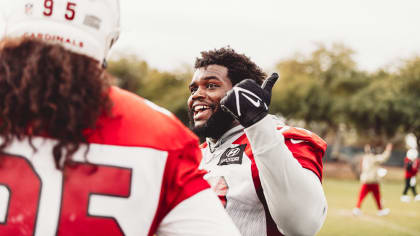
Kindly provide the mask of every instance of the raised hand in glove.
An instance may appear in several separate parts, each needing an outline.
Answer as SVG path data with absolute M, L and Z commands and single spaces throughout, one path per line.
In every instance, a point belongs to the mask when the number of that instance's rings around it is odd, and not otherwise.
M 270 77 L 265 80 L 261 87 L 254 80 L 250 79 L 246 79 L 237 84 L 227 93 L 225 97 L 221 99 L 220 103 L 223 110 L 231 114 L 234 118 L 240 122 L 240 124 L 246 128 L 254 124 L 264 118 L 268 113 L 268 107 L 271 101 L 272 89 L 274 85 L 278 78 L 278 73 L 273 73 Z

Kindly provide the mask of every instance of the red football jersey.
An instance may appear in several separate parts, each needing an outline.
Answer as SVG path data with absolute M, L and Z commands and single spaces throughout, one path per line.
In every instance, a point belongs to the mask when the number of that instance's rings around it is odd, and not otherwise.
M 202 177 L 204 173 L 197 170 L 201 156 L 198 146 L 198 139 L 172 115 L 161 108 L 135 95 L 112 86 L 109 95 L 113 103 L 112 116 L 99 118 L 96 129 L 87 132 L 90 145 L 88 151 L 84 145 L 74 154 L 72 163 L 65 166 L 63 171 L 55 169 L 52 153 L 52 149 L 56 141 L 51 139 L 40 137 L 33 138 L 33 144 L 37 149 L 36 153 L 27 140 L 13 142 L 1 156 L 0 175 L 0 235 L 153 235 L 162 220 L 173 208 L 186 199 L 210 186 Z
M 411 160 L 407 157 L 406 156 L 404 160 L 405 170 L 405 178 L 410 178 L 417 175 L 418 170 L 420 166 L 420 162 L 418 158 L 417 158 L 413 161 Z M 411 166 L 410 168 L 407 168 L 410 162 Z

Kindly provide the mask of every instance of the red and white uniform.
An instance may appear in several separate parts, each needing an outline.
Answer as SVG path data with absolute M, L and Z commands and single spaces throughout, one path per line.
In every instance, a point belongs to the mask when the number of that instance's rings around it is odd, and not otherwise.
M 320 228 L 325 220 L 327 205 L 321 183 L 322 177 L 322 158 L 326 149 L 326 143 L 316 135 L 306 130 L 279 125 L 279 121 L 270 115 L 245 130 L 242 126 L 237 126 L 226 132 L 215 144 L 208 140 L 202 145 L 203 159 L 199 167 L 205 169 L 209 172 L 205 177 L 219 196 L 242 235 L 247 236 L 259 235 L 263 236 L 288 235 L 314 235 Z
M 417 175 L 418 170 L 420 166 L 420 161 L 418 158 L 414 158 L 410 159 L 409 157 L 405 157 L 404 159 L 405 173 L 405 178 L 409 178 L 414 177 Z M 411 168 L 408 168 L 410 162 L 411 166 Z M 415 160 L 412 160 L 413 159 Z
M 65 166 L 63 171 L 57 170 L 53 162 L 52 148 L 56 141 L 51 139 L 40 137 L 33 138 L 33 144 L 37 149 L 36 153 L 27 140 L 13 142 L 1 157 L 0 174 L 0 235 L 34 235 L 38 236 L 61 235 L 240 235 L 229 218 L 225 213 L 222 206 L 203 178 L 203 173 L 197 170 L 201 153 L 198 146 L 198 139 L 172 115 L 161 108 L 135 95 L 112 86 L 109 95 L 113 103 L 112 117 L 100 117 L 96 130 L 86 131 L 90 145 L 87 153 L 86 146 L 82 146 L 73 156 L 73 163 Z

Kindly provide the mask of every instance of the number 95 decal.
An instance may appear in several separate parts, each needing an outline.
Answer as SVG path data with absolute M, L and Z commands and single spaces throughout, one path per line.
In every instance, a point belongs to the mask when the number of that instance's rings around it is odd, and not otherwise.
M 66 7 L 65 16 L 64 14 L 65 19 L 70 21 L 74 19 L 76 14 L 76 12 L 75 10 L 77 5 L 75 4 L 77 3 L 72 2 L 68 1 L 70 2 L 67 2 Z M 54 0 L 44 0 L 44 8 L 43 15 L 46 16 L 52 16 L 54 11 Z

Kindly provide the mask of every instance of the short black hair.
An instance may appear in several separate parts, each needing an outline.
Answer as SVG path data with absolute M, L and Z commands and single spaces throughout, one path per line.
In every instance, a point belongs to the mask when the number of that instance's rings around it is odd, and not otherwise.
M 206 51 L 201 52 L 201 58 L 196 58 L 195 65 L 195 69 L 206 67 L 210 65 L 218 65 L 226 67 L 228 70 L 228 76 L 232 83 L 234 85 L 245 79 L 251 79 L 255 81 L 261 85 L 266 77 L 266 75 L 261 68 L 256 65 L 250 58 L 243 54 L 236 53 L 233 49 L 228 46 L 217 49 Z

